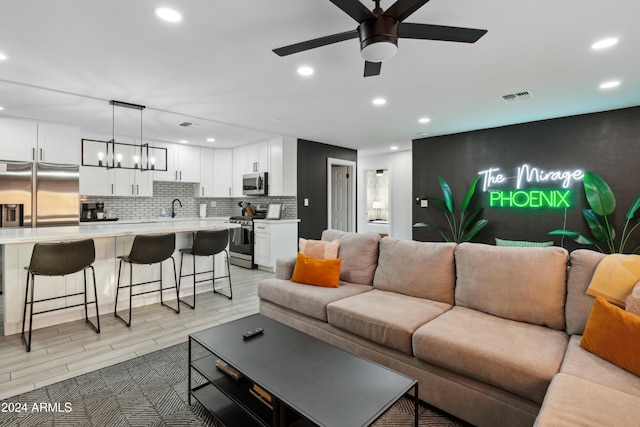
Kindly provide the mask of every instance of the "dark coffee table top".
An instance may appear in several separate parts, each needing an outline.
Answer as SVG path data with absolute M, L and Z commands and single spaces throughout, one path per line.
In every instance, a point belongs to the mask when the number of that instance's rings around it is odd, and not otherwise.
M 384 367 L 361 358 L 264 316 L 258 314 L 193 333 L 190 337 L 235 368 L 284 403 L 318 425 L 333 426 L 360 426 L 370 424 L 414 386 L 415 380 Z M 263 328 L 265 333 L 243 341 L 242 333 L 259 327 Z

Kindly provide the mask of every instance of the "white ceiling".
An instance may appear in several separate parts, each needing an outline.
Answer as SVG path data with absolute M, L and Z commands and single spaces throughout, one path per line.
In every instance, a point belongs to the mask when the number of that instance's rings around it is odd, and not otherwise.
M 405 21 L 486 29 L 488 33 L 475 44 L 400 39 L 398 55 L 383 64 L 381 76 L 364 78 L 357 38 L 286 57 L 277 57 L 271 49 L 356 28 L 357 23 L 327 0 L 243 0 L 225 1 L 199 0 L 0 0 L 0 51 L 9 57 L 0 63 L 0 104 L 3 115 L 81 125 L 85 130 L 112 134 L 112 110 L 107 101 L 113 99 L 147 106 L 143 115 L 143 136 L 153 139 L 176 142 L 184 138 L 192 144 L 230 147 L 282 134 L 362 150 L 364 154 L 385 151 L 393 143 L 409 149 L 411 140 L 425 133 L 431 136 L 589 112 L 640 105 L 640 24 L 640 2 L 632 0 L 432 0 Z M 115 118 L 116 133 L 139 135 L 139 116 L 117 110 Z M 183 21 L 175 25 L 158 20 L 152 11 L 158 6 L 169 6 L 181 11 Z M 589 46 L 600 38 L 619 36 L 619 44 L 605 51 L 593 51 Z M 510 103 L 501 100 L 501 95 L 529 90 L 535 97 Z M 315 67 L 315 75 L 303 79 L 295 72 L 300 64 Z M 622 81 L 620 87 L 606 91 L 597 88 L 601 82 L 614 78 Z M 376 95 L 385 97 L 388 104 L 376 108 L 371 101 Z M 199 126 L 183 128 L 176 125 L 186 120 Z M 417 123 L 422 116 L 430 117 L 430 124 Z M 382 0 L 383 10 L 389 7 L 393 0 Z M 216 137 L 216 142 L 207 144 L 205 137 Z M 361 0 L 368 7 L 373 9 L 373 1 Z

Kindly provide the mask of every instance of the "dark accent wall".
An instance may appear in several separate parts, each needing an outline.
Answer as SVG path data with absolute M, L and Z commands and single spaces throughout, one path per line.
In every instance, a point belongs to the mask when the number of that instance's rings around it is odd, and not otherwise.
M 299 224 L 299 236 L 308 239 L 319 239 L 323 230 L 327 229 L 327 211 L 328 207 L 327 200 L 327 158 L 335 158 L 357 162 L 357 151 L 341 147 L 306 140 L 298 139 L 297 148 L 297 190 L 298 216 L 301 220 Z M 309 206 L 304 206 L 304 198 L 309 199 Z
M 617 198 L 617 206 L 613 221 L 619 234 L 624 226 L 626 211 L 640 190 L 640 169 L 638 152 L 640 148 L 640 106 L 624 109 L 560 118 L 422 139 L 413 141 L 413 196 L 443 196 L 436 176 L 443 176 L 452 188 L 455 200 L 459 203 L 478 172 L 493 167 L 500 167 L 504 170 L 514 168 L 524 163 L 548 170 L 561 170 L 581 169 L 598 173 L 609 185 Z M 538 241 L 553 240 L 556 245 L 562 244 L 559 236 L 549 236 L 547 231 L 563 228 L 565 210 L 489 208 L 485 195 L 482 216 L 490 222 L 472 241 L 494 243 L 495 238 Z M 582 182 L 573 185 L 575 204 L 566 211 L 566 228 L 589 234 L 581 211 L 587 207 Z M 441 213 L 432 207 L 422 208 L 413 204 L 413 222 L 423 221 L 446 225 Z M 436 231 L 424 228 L 413 228 L 413 239 L 424 241 L 438 241 L 443 240 Z M 569 249 L 594 247 L 577 244 L 565 237 L 563 246 Z M 629 252 L 640 243 L 640 230 L 625 248 Z

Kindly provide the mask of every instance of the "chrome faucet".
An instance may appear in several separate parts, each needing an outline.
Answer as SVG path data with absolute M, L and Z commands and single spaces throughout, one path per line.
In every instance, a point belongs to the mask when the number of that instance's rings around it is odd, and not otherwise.
M 171 216 L 173 219 L 176 215 L 175 208 L 175 202 L 177 201 L 179 204 L 181 208 L 182 206 L 182 204 L 180 200 L 176 198 L 172 202 L 172 211 Z

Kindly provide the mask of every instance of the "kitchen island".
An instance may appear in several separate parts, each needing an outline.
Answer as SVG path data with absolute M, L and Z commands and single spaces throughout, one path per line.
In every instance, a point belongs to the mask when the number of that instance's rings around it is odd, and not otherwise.
M 176 233 L 176 251 L 174 257 L 178 275 L 180 259 L 179 249 L 191 246 L 194 231 L 238 227 L 221 218 L 187 219 L 163 219 L 136 223 L 99 222 L 75 226 L 57 227 L 0 229 L 0 242 L 2 253 L 2 273 L 4 324 L 4 336 L 21 332 L 27 272 L 24 267 L 29 265 L 34 243 L 71 241 L 91 238 L 95 241 L 96 252 L 95 267 L 100 315 L 112 314 L 114 310 L 118 269 L 118 256 L 128 254 L 135 236 L 141 234 L 153 234 Z M 62 277 L 36 277 L 36 299 L 83 291 L 83 275 L 79 273 Z M 84 319 L 84 307 L 76 307 L 44 314 L 34 318 L 34 329 Z M 134 282 L 159 279 L 160 269 L 156 266 L 135 266 L 134 273 Z M 159 292 L 135 297 L 132 302 L 134 307 L 160 302 Z M 170 260 L 161 265 L 166 288 L 173 280 L 173 266 Z M 223 254 L 218 254 L 214 260 L 219 277 L 226 268 Z M 210 260 L 198 256 L 196 263 L 198 271 L 210 270 Z M 185 278 L 180 296 L 193 293 L 192 278 Z M 60 300 L 40 304 L 38 309 L 45 309 L 68 304 Z M 196 292 L 211 290 L 211 283 L 203 283 Z M 140 286 L 141 291 L 157 288 L 158 283 Z M 184 273 L 192 272 L 192 262 L 184 262 Z M 123 265 L 123 279 L 128 280 L 128 270 Z M 165 298 L 172 299 L 171 292 L 166 292 Z M 89 307 L 89 315 L 94 316 L 93 308 Z M 88 284 L 92 280 L 89 273 Z M 168 310 L 167 315 L 173 314 Z

